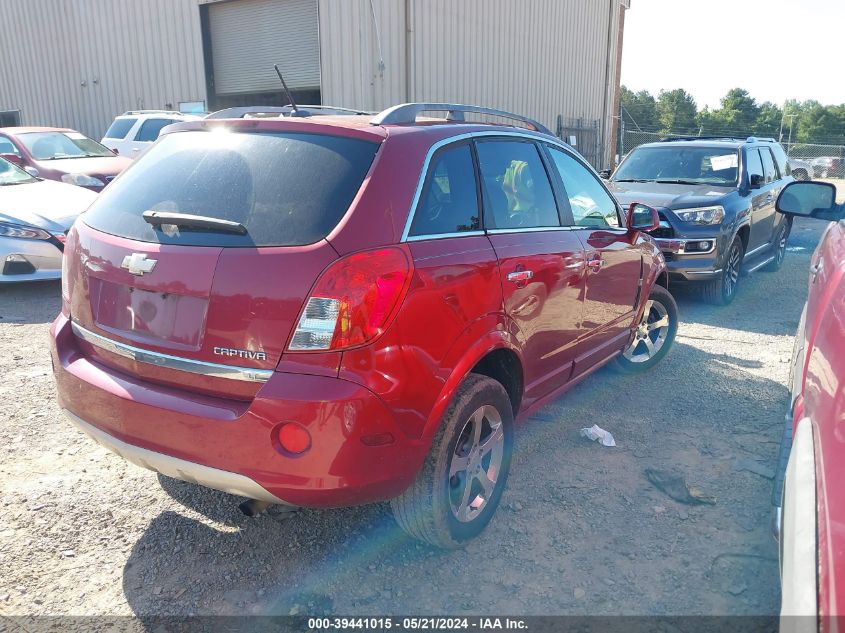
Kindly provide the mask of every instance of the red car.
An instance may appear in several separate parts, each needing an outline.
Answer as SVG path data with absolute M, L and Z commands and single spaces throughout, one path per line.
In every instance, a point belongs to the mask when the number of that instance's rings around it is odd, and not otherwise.
M 629 372 L 650 368 L 668 352 L 677 329 L 677 308 L 667 289 L 664 257 L 648 234 L 659 223 L 655 210 L 634 204 L 625 215 L 594 171 L 573 151 L 537 123 L 500 111 L 445 104 L 404 104 L 375 116 L 208 119 L 175 125 L 90 207 L 67 238 L 62 309 L 51 330 L 59 402 L 73 422 L 97 441 L 134 462 L 168 475 L 269 503 L 317 507 L 347 506 L 390 499 L 399 524 L 412 535 L 439 546 L 454 547 L 480 533 L 495 511 L 508 475 L 516 417 L 524 417 L 610 360 Z M 515 119 L 531 128 L 463 123 L 465 110 Z M 450 119 L 417 121 L 417 114 L 448 110 Z
M 835 187 L 830 183 L 798 182 L 787 185 L 779 197 L 777 208 L 782 213 L 831 221 L 811 259 L 808 299 L 797 332 L 790 375 L 792 398 L 781 450 L 781 470 L 773 499 L 776 506 L 776 532 L 781 544 L 782 616 L 798 615 L 819 617 L 823 630 L 836 630 L 835 621 L 825 619 L 845 614 L 845 501 L 842 484 L 845 479 L 845 438 L 842 428 L 845 417 L 845 246 L 845 227 L 841 221 L 845 216 L 845 205 L 835 203 Z
M 33 127 L 0 127 L 0 157 L 27 170 L 31 175 L 79 186 L 98 192 L 133 162 L 130 158 L 115 155 L 111 150 L 78 132 L 65 128 Z

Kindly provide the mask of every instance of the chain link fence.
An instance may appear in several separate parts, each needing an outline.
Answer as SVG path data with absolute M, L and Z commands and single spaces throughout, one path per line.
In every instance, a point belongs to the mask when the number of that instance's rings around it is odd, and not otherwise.
M 797 143 L 784 140 L 782 144 L 790 160 L 790 166 L 795 177 L 802 179 L 845 179 L 845 145 Z M 622 129 L 619 136 L 619 146 L 617 150 L 617 164 L 632 150 L 641 144 L 654 142 L 672 136 L 686 136 L 682 134 L 673 134 L 627 129 Z M 747 138 L 748 135 L 738 134 L 737 138 Z

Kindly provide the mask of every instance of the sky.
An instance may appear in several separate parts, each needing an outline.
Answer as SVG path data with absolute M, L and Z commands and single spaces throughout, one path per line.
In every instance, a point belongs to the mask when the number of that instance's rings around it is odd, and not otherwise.
M 845 0 L 631 0 L 631 9 L 626 12 L 622 64 L 622 84 L 635 91 L 648 90 L 656 96 L 661 89 L 683 88 L 693 96 L 698 106 L 719 107 L 720 99 L 733 87 L 745 88 L 758 102 L 771 101 L 780 105 L 787 99 L 816 100 L 826 105 L 845 103 Z

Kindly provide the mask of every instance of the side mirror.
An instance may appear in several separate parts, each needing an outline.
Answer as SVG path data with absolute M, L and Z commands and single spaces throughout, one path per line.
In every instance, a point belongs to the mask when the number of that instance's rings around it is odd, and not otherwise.
M 761 187 L 765 184 L 765 179 L 763 175 L 757 174 L 752 174 L 749 178 L 749 184 L 751 189 L 757 189 Z
M 627 215 L 627 220 L 626 224 L 628 229 L 634 231 L 651 231 L 659 228 L 659 217 L 656 209 L 640 203 L 632 203 L 629 208 Z
M 24 169 L 24 171 L 33 177 L 38 177 L 39 175 L 39 171 L 35 168 L 30 166 L 26 166 L 22 168 Z
M 12 153 L 4 153 L 0 154 L 0 158 L 2 158 L 9 162 L 18 166 L 21 166 L 23 163 L 23 159 L 19 155 Z
M 611 175 L 611 170 L 609 169 L 603 169 L 598 172 L 598 173 L 600 177 L 601 178 L 605 180 L 609 179 Z
M 836 203 L 836 186 L 828 182 L 796 181 L 790 183 L 783 188 L 776 202 L 777 211 L 787 215 L 813 218 L 822 220 L 837 221 L 845 218 L 845 205 Z

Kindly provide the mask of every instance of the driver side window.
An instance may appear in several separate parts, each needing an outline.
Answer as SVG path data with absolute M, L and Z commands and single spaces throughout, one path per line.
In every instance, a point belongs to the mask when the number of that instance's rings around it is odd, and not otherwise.
M 561 178 L 576 226 L 587 227 L 611 227 L 616 228 L 620 226 L 616 203 L 592 173 L 575 159 L 564 152 L 549 146 L 549 151 Z
M 480 230 L 480 220 L 476 181 L 470 147 L 467 143 L 445 149 L 435 155 L 428 172 L 422 194 L 416 209 L 409 236 L 430 236 Z

